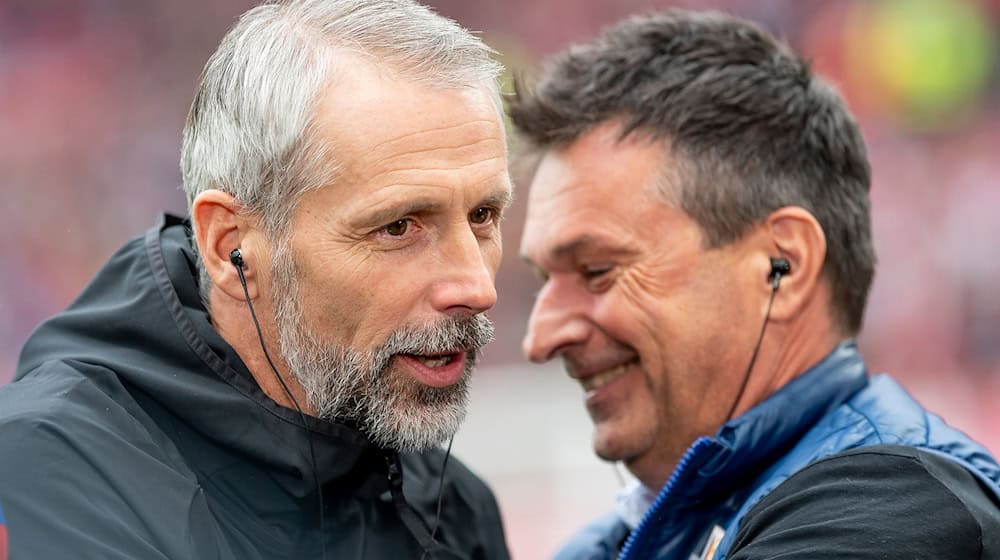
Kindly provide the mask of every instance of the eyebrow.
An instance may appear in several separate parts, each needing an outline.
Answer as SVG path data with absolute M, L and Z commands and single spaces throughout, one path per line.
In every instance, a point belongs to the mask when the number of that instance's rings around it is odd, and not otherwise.
M 442 212 L 447 209 L 448 204 L 438 199 L 429 197 L 425 198 L 420 197 L 391 204 L 364 214 L 364 222 L 370 226 L 378 226 L 408 215 Z M 487 194 L 477 205 L 493 206 L 501 210 L 506 209 L 511 204 L 512 195 L 510 190 L 505 188 L 498 188 Z
M 558 259 L 563 259 L 572 257 L 584 252 L 598 252 L 611 256 L 625 255 L 635 253 L 632 250 L 609 244 L 607 240 L 601 237 L 590 234 L 585 234 L 578 237 L 556 245 L 551 254 Z
M 496 207 L 502 211 L 508 208 L 512 201 L 512 193 L 510 189 L 504 188 L 499 188 L 494 190 L 487 195 L 480 201 L 480 205 L 486 205 Z
M 584 234 L 558 244 L 549 252 L 554 260 L 572 260 L 582 253 L 591 252 L 599 253 L 609 258 L 636 255 L 636 250 L 610 244 L 604 237 L 589 234 Z M 538 266 L 527 254 L 521 253 L 520 258 L 534 267 Z
M 381 225 L 401 218 L 413 214 L 431 213 L 441 211 L 447 206 L 439 200 L 428 198 L 415 198 L 391 204 L 385 207 L 374 210 L 364 215 L 364 222 L 369 225 Z

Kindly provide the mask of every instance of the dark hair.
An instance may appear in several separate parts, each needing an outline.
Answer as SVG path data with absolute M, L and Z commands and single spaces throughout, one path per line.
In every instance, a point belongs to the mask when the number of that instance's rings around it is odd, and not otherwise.
M 618 118 L 624 123 L 622 138 L 638 130 L 665 141 L 679 166 L 680 183 L 672 195 L 682 209 L 700 225 L 710 246 L 717 247 L 739 239 L 779 207 L 792 205 L 804 208 L 815 216 L 826 236 L 827 250 L 823 272 L 831 283 L 834 317 L 851 336 L 859 331 L 874 271 L 875 257 L 871 239 L 869 199 L 870 170 L 859 129 L 835 90 L 811 74 L 808 63 L 754 24 L 727 15 L 674 10 L 619 22 L 589 44 L 575 46 L 549 60 L 532 91 L 518 83 L 509 107 L 514 125 L 536 151 L 567 146 L 596 125 Z

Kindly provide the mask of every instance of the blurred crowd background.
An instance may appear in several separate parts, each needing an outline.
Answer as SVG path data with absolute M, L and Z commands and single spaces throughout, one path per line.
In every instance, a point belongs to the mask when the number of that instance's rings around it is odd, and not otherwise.
M 873 167 L 873 219 L 879 264 L 861 345 L 872 369 L 891 371 L 920 399 L 999 453 L 1000 445 L 1000 218 L 1000 0 L 432 0 L 438 11 L 483 34 L 514 75 L 530 76 L 540 58 L 593 35 L 604 26 L 627 15 L 670 6 L 722 10 L 749 17 L 780 36 L 811 58 L 815 68 L 842 91 L 862 125 Z M 11 380 L 20 346 L 39 322 L 66 306 L 107 258 L 126 240 L 151 226 L 160 211 L 185 212 L 178 167 L 181 128 L 202 66 L 236 16 L 254 3 L 248 0 L 0 0 L 0 385 Z M 554 367 L 525 365 L 518 349 L 537 282 L 517 257 L 524 193 L 503 226 L 507 251 L 498 280 L 497 342 L 488 349 L 485 368 L 475 383 L 470 421 L 455 443 L 456 452 L 495 485 L 504 513 L 515 558 L 545 558 L 579 523 L 610 506 L 619 483 L 614 471 L 589 454 L 589 427 L 578 390 Z

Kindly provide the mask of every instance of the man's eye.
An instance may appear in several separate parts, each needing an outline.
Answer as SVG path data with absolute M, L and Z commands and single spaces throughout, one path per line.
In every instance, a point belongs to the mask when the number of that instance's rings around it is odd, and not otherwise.
M 469 213 L 469 219 L 473 224 L 482 225 L 490 222 L 495 219 L 495 209 L 488 207 L 479 207 Z
M 598 278 L 604 275 L 609 272 L 613 268 L 609 265 L 601 265 L 599 266 L 587 266 L 582 269 L 582 274 L 585 278 L 589 280 Z
M 409 227 L 409 220 L 402 219 L 404 220 L 398 220 L 387 225 L 383 229 L 384 232 L 391 236 L 401 236 L 405 234 Z

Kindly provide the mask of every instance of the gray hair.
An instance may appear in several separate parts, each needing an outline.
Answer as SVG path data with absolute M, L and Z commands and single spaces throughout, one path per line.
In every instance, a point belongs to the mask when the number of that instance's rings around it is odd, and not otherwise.
M 485 88 L 500 109 L 498 78 L 502 67 L 490 57 L 494 52 L 470 32 L 412 0 L 285 0 L 265 3 L 244 13 L 207 62 L 183 132 L 181 170 L 189 207 L 204 190 L 219 189 L 235 197 L 242 207 L 257 216 L 271 239 L 286 233 L 290 217 L 303 193 L 329 184 L 336 178 L 338 163 L 331 147 L 318 140 L 313 130 L 316 102 L 333 74 L 338 55 L 349 52 L 366 58 L 403 79 L 438 88 Z M 206 303 L 210 282 L 199 254 L 198 263 L 202 296 Z

